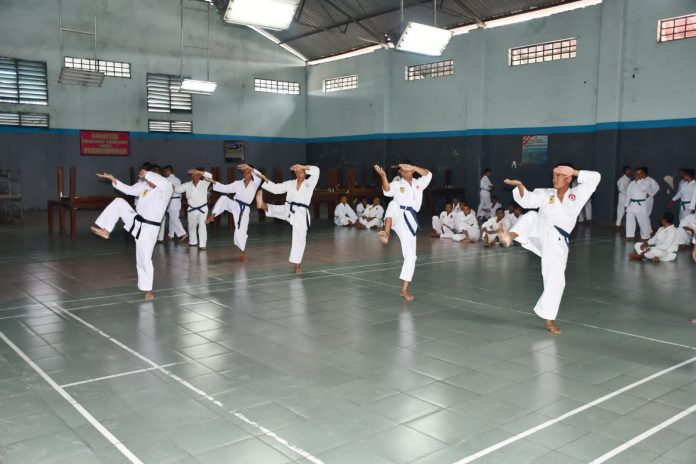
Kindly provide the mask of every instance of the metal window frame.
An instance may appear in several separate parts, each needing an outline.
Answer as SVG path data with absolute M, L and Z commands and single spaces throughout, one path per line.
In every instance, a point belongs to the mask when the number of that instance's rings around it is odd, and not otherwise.
M 153 73 L 148 73 L 146 77 L 146 99 L 148 112 L 161 113 L 193 114 L 193 99 L 191 93 L 182 92 L 176 90 L 178 85 L 179 89 L 184 78 L 172 75 Z
M 692 38 L 696 38 L 696 13 L 689 14 L 676 17 L 661 19 L 657 21 L 657 43 L 665 43 Z M 673 25 L 670 27 L 672 30 L 671 34 L 663 34 L 663 31 L 669 27 L 663 27 L 663 24 L 670 21 L 676 21 L 681 19 L 685 19 L 684 31 L 676 32 L 673 30 L 680 26 Z M 683 37 L 674 38 L 674 34 L 683 34 Z M 662 39 L 666 35 L 671 35 L 673 38 L 666 39 Z M 690 31 L 694 31 L 693 35 L 687 36 Z
M 254 88 L 255 92 L 290 95 L 301 95 L 301 86 L 299 82 L 283 81 L 261 78 L 254 78 Z
M 64 66 L 67 68 L 83 70 L 102 73 L 109 77 L 124 78 L 132 78 L 131 72 L 132 64 L 127 62 L 122 62 L 90 58 L 82 58 L 78 57 L 64 56 Z M 79 63 L 74 62 L 78 59 Z
M 323 80 L 322 88 L 323 92 L 327 93 L 357 89 L 359 84 L 359 78 L 357 74 L 352 74 L 354 75 L 349 75 L 331 78 Z
M 47 113 L 36 113 L 22 112 L 0 111 L 0 126 L 7 127 L 25 127 L 46 128 L 50 128 L 50 115 Z M 10 116 L 15 115 L 17 116 L 16 120 L 18 123 L 14 124 L 2 123 L 2 116 Z M 30 119 L 36 117 L 41 117 L 42 121 L 45 116 L 45 124 L 33 124 L 28 121 L 25 121 L 25 119 Z
M 575 58 L 577 57 L 578 41 L 577 37 L 570 37 L 551 41 L 513 47 L 508 50 L 508 66 L 515 67 L 531 64 L 536 64 Z M 568 41 L 568 45 L 563 44 Z
M 450 76 L 455 74 L 454 61 L 453 59 L 448 59 L 435 62 L 425 63 L 413 65 L 407 65 L 405 68 L 405 81 L 417 81 L 432 78 L 445 77 Z
M 193 121 L 187 120 L 164 120 L 148 119 L 148 131 L 152 133 L 188 133 L 193 134 Z M 168 130 L 162 129 L 153 128 L 153 124 L 158 125 L 164 125 L 168 126 Z M 182 126 L 188 126 L 188 130 L 177 130 L 174 124 Z
M 4 103 L 26 105 L 48 106 L 49 102 L 47 62 L 43 61 L 27 60 L 2 56 L 0 59 L 6 62 L 7 66 L 5 68 L 6 74 L 0 73 L 0 83 L 5 80 L 5 85 L 0 84 L 0 90 L 4 89 L 9 90 L 11 87 L 11 83 L 14 83 L 15 99 L 9 94 L 4 97 L 0 96 L 0 102 Z M 30 98 L 38 94 L 45 98 Z

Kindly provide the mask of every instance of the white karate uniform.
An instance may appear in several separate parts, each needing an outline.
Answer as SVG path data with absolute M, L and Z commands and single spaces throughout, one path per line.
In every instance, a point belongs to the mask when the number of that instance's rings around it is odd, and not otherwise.
M 467 238 L 473 241 L 480 240 L 481 232 L 476 215 L 473 211 L 467 215 L 462 211 L 460 210 L 455 216 L 456 221 L 455 225 L 456 233 L 452 236 L 452 240 L 459 242 Z
M 432 216 L 432 226 L 435 232 L 443 239 L 448 238 L 452 238 L 454 231 L 456 221 L 454 212 L 448 213 L 444 211 L 438 216 Z
M 401 245 L 404 261 L 400 275 L 400 279 L 407 282 L 411 282 L 415 269 L 416 257 L 416 235 L 418 227 L 417 214 L 421 207 L 423 198 L 423 193 L 432 180 L 432 173 L 428 171 L 428 174 L 417 179 L 413 178 L 410 184 L 399 176 L 395 177 L 390 184 L 390 191 L 383 191 L 385 197 L 393 197 L 387 208 L 386 216 L 392 218 L 392 228 L 399 238 Z
M 677 230 L 678 244 L 684 246 L 689 245 L 694 237 L 693 232 L 691 228 L 696 222 L 696 215 L 690 214 L 681 219 Z
M 696 181 L 692 180 L 689 182 L 680 183 L 678 192 L 672 198 L 673 201 L 678 202 L 679 210 L 679 219 L 682 219 L 690 214 L 695 205 L 692 200 L 696 198 Z
M 489 218 L 493 215 L 491 209 L 492 207 L 490 191 L 492 188 L 492 184 L 488 176 L 483 175 L 480 181 L 480 200 L 477 213 L 477 217 Z
M 659 260 L 668 262 L 676 259 L 679 246 L 677 234 L 677 230 L 673 224 L 667 227 L 660 227 L 652 238 L 648 242 L 649 249 L 643 256 L 648 259 L 658 258 Z M 636 253 L 641 254 L 642 252 L 641 247 L 643 243 L 635 243 Z
M 208 211 L 208 188 L 212 184 L 205 179 L 212 179 L 212 174 L 205 172 L 203 176 L 195 186 L 192 180 L 182 184 L 174 190 L 177 193 L 185 193 L 187 198 L 188 206 L 187 216 L 188 220 L 189 245 L 198 245 L 202 248 L 206 248 L 207 244 L 207 231 L 206 222 Z
M 365 209 L 363 215 L 366 219 L 360 216 L 359 222 L 368 229 L 375 227 L 379 228 L 383 227 L 384 208 L 380 205 L 368 205 Z
M 223 195 L 216 202 L 212 210 L 212 214 L 216 217 L 225 212 L 231 212 L 235 226 L 234 237 L 234 243 L 241 251 L 245 250 L 248 237 L 248 227 L 249 223 L 251 206 L 254 202 L 256 193 L 262 181 L 258 171 L 254 170 L 252 177 L 247 186 L 243 179 L 235 181 L 230 184 L 223 184 L 216 182 L 213 186 L 213 190 L 225 194 L 234 194 L 233 199 Z
M 146 189 L 139 183 L 129 186 L 119 181 L 113 187 L 127 195 L 138 197 L 138 202 L 135 211 L 123 198 L 117 198 L 112 201 L 99 216 L 95 222 L 96 225 L 111 232 L 120 218 L 123 222 L 125 228 L 136 240 L 136 266 L 138 278 L 138 288 L 142 291 L 151 291 L 153 287 L 153 278 L 154 270 L 152 260 L 152 253 L 157 240 L 158 232 L 172 193 L 172 185 L 164 177 L 152 172 L 147 172 L 145 178 L 157 186 L 153 189 L 145 182 Z
M 369 205 L 364 205 L 360 202 L 361 203 L 358 203 L 355 210 L 358 217 L 358 218 L 362 218 L 366 209 L 371 205 L 367 204 Z
M 506 223 L 506 228 L 507 230 L 511 230 L 518 221 L 519 219 L 522 215 L 520 215 L 520 217 L 516 216 L 513 212 L 513 214 L 506 215 L 505 219 L 504 219 Z
M 298 188 L 296 179 L 277 184 L 273 182 L 267 182 L 262 185 L 263 189 L 277 195 L 286 193 L 286 203 L 282 205 L 274 205 L 268 204 L 268 210 L 266 216 L 284 220 L 292 225 L 292 243 L 289 261 L 294 264 L 301 264 L 306 244 L 307 232 L 311 224 L 311 216 L 309 208 L 313 193 L 319 179 L 320 169 L 315 166 L 309 166 L 308 177 L 303 181 L 302 185 Z
M 180 194 L 174 193 L 171 198 L 166 213 L 168 216 L 168 238 L 182 237 L 185 233 L 180 217 L 181 203 Z M 173 189 L 175 189 L 181 185 L 181 181 L 173 174 L 165 178 L 172 184 Z M 158 241 L 162 241 L 164 239 L 165 231 L 165 222 L 163 221 L 159 232 Z
M 646 187 L 645 189 L 648 196 L 647 197 L 646 206 L 648 218 L 650 221 L 651 214 L 653 209 L 654 199 L 655 195 L 659 192 L 660 188 L 658 183 L 654 179 L 650 177 L 646 177 L 644 180 Z
M 355 223 L 358 219 L 358 217 L 351 207 L 347 204 L 340 203 L 335 207 L 334 216 L 334 224 L 338 226 L 347 226 L 352 223 Z
M 497 202 L 491 206 L 491 217 L 495 216 L 495 213 L 497 210 L 503 206 L 498 202 Z
M 496 217 L 492 217 L 483 223 L 481 227 L 482 232 L 484 235 L 484 239 L 487 238 L 489 243 L 493 241 L 499 237 L 498 232 L 500 225 Z M 487 232 L 486 229 L 494 231 L 492 232 Z M 504 217 L 501 222 L 505 221 Z
M 626 204 L 627 192 L 628 186 L 631 180 L 627 175 L 623 175 L 617 180 L 618 198 L 617 204 L 616 227 L 620 226 L 626 210 Z
M 583 223 L 587 221 L 592 221 L 592 208 L 591 197 L 581 210 L 578 218 L 578 222 Z M 573 181 L 572 186 L 575 187 L 578 185 L 577 179 Z
M 627 195 L 625 204 L 626 208 L 626 237 L 630 239 L 635 237 L 636 221 L 640 228 L 640 235 L 643 240 L 647 240 L 650 236 L 652 232 L 649 216 L 647 210 L 647 198 L 646 191 L 647 185 L 642 178 L 640 181 L 634 180 L 629 183 L 627 190 Z
M 538 212 L 529 212 L 521 216 L 511 231 L 517 234 L 516 240 L 524 247 L 541 257 L 541 262 L 544 290 L 534 309 L 535 313 L 546 320 L 555 320 L 565 287 L 565 271 L 568 253 L 569 235 L 574 228 L 581 209 L 596 189 L 601 179 L 599 172 L 581 171 L 578 177 L 578 186 L 568 190 L 561 203 L 558 198 L 556 189 L 550 188 L 525 191 L 524 196 L 520 196 L 518 187 L 513 190 L 514 200 L 522 207 L 528 209 L 538 208 Z

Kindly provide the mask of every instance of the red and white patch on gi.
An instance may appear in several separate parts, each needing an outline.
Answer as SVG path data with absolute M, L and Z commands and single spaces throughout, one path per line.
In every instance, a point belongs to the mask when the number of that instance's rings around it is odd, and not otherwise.
M 575 201 L 576 200 L 576 196 L 575 195 L 571 193 L 570 195 L 569 193 L 569 198 L 571 201 Z

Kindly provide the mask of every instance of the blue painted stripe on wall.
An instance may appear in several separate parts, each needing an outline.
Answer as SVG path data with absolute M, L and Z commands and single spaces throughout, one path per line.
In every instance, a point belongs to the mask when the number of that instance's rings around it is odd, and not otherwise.
M 381 133 L 309 138 L 275 137 L 239 135 L 207 134 L 181 134 L 138 132 L 129 132 L 132 138 L 148 139 L 153 138 L 170 139 L 217 140 L 234 140 L 268 142 L 309 143 L 336 142 L 430 138 L 501 135 L 548 134 L 587 133 L 598 131 L 689 127 L 696 126 L 696 118 L 616 122 L 608 122 L 586 125 L 536 127 L 456 130 L 448 131 L 413 132 L 401 133 Z M 67 135 L 79 135 L 79 129 L 50 129 L 0 126 L 0 133 L 46 134 Z

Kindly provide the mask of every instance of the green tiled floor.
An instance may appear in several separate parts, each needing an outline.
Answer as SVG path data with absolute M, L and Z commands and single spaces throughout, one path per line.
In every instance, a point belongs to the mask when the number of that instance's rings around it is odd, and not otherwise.
M 538 258 L 520 248 L 489 250 L 421 236 L 412 304 L 398 298 L 400 251 L 397 240 L 383 248 L 371 232 L 335 229 L 318 220 L 310 233 L 302 277 L 289 274 L 289 228 L 272 222 L 251 225 L 247 264 L 239 264 L 227 229 L 211 229 L 207 252 L 167 243 L 155 250 L 155 301 L 144 302 L 135 288 L 134 248 L 120 231 L 108 243 L 84 233 L 91 213 L 80 213 L 85 221 L 78 241 L 47 237 L 42 215 L 29 215 L 27 224 L 0 227 L 0 332 L 94 418 L 90 423 L 6 342 L 0 339 L 0 463 L 119 463 L 130 461 L 94 426 L 99 424 L 144 463 L 387 463 L 452 464 L 482 451 L 476 463 L 585 463 L 597 458 L 696 404 L 696 361 L 645 379 L 696 356 L 696 306 L 693 302 L 693 265 L 684 251 L 675 263 L 652 265 L 626 261 L 629 246 L 607 229 L 579 227 L 570 252 L 566 291 L 558 322 L 564 333 L 552 337 L 530 310 L 541 290 Z M 696 412 L 672 424 L 608 460 L 613 463 L 696 464 Z

